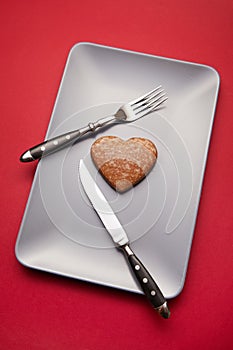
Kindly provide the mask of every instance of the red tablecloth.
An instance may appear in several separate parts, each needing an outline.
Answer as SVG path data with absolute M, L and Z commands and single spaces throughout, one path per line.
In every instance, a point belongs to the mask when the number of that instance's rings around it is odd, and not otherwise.
M 148 0 L 140 3 L 132 0 L 116 1 L 38 0 L 30 1 L 2 0 L 0 7 L 0 35 L 1 53 L 0 57 L 1 129 L 1 173 L 0 296 L 0 349 L 38 349 L 123 350 L 132 348 L 136 350 L 153 349 L 208 349 L 215 350 L 230 349 L 232 334 L 232 267 L 232 181 L 233 175 L 232 156 L 232 135 L 233 127 L 232 104 L 233 96 L 232 53 L 233 25 L 233 2 L 229 0 L 189 0 L 166 1 Z M 221 85 L 198 216 L 185 286 L 181 294 L 169 302 L 172 313 L 170 320 L 163 320 L 149 307 L 143 296 L 99 286 L 25 268 L 17 262 L 14 252 L 14 246 L 35 170 L 36 164 L 21 164 L 17 158 L 29 146 L 43 139 L 46 131 L 68 52 L 74 43 L 88 41 L 121 48 L 210 65 L 220 73 Z

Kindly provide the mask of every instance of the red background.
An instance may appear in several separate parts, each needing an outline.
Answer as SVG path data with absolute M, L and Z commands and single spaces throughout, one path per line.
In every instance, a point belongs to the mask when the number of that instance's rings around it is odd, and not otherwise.
M 232 0 L 145 0 L 141 3 L 130 0 L 109 1 L 49 0 L 2 0 L 0 6 L 0 35 L 1 53 L 0 57 L 1 151 L 0 174 L 1 178 L 0 255 L 0 349 L 44 349 L 115 350 L 132 348 L 136 350 L 153 349 L 208 349 L 215 350 L 230 349 L 233 321 L 232 284 L 232 185 L 233 77 L 232 73 L 233 5 Z M 172 313 L 170 320 L 163 320 L 150 308 L 143 296 L 99 286 L 25 268 L 18 263 L 14 254 L 14 246 L 37 163 L 21 164 L 18 159 L 24 150 L 44 138 L 69 50 L 76 42 L 87 41 L 142 52 L 206 64 L 214 67 L 220 74 L 221 84 L 199 211 L 185 286 L 180 296 L 169 302 Z

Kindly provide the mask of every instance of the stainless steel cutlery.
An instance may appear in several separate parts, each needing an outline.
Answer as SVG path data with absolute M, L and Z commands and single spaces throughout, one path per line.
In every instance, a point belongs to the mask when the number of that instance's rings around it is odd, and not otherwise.
M 167 100 L 166 94 L 160 85 L 156 88 L 142 96 L 120 107 L 118 111 L 113 115 L 105 117 L 100 119 L 95 122 L 89 122 L 88 125 L 79 129 L 72 131 L 66 133 L 45 141 L 29 149 L 21 155 L 20 160 L 22 162 L 30 162 L 41 158 L 59 150 L 71 144 L 79 139 L 80 137 L 89 132 L 93 132 L 98 129 L 108 124 L 115 122 L 132 122 L 148 114 L 153 112 L 163 103 Z
M 118 247 L 124 252 L 127 260 L 131 266 L 131 268 L 145 295 L 152 305 L 163 318 L 169 318 L 170 314 L 166 301 L 160 289 L 151 275 L 142 263 L 133 252 L 129 244 L 129 240 L 125 231 L 104 195 L 92 177 L 84 163 L 83 160 L 80 160 L 79 171 L 81 183 L 93 207 L 97 213 L 109 234 L 116 245 Z

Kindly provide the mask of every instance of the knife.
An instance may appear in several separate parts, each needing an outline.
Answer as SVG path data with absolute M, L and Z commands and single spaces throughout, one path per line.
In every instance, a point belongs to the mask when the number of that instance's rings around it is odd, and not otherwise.
M 104 195 L 92 177 L 82 159 L 80 160 L 79 169 L 80 179 L 85 192 L 87 195 L 92 205 L 117 247 L 121 249 L 126 257 L 134 274 L 138 281 L 145 295 L 152 305 L 161 316 L 166 319 L 171 315 L 166 301 L 160 289 L 150 274 L 142 263 L 133 252 L 129 244 L 129 240 L 125 231 Z

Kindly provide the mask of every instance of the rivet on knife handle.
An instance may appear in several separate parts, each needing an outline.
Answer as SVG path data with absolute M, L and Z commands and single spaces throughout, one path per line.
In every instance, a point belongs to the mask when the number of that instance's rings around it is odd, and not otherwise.
M 170 312 L 168 308 L 166 300 L 163 295 L 161 291 L 152 277 L 140 260 L 137 257 L 129 246 L 128 244 L 120 247 L 124 252 L 138 281 L 145 295 L 152 305 L 161 316 L 166 319 L 170 317 Z

